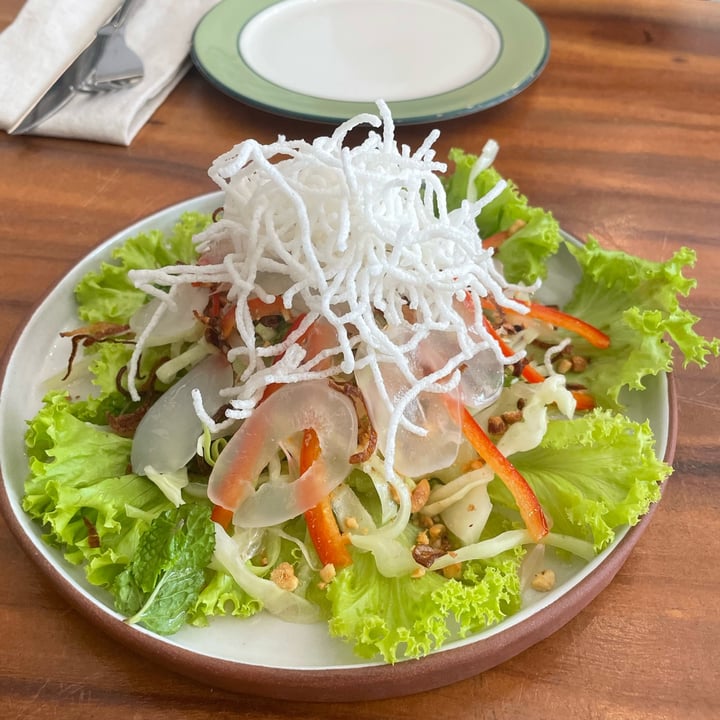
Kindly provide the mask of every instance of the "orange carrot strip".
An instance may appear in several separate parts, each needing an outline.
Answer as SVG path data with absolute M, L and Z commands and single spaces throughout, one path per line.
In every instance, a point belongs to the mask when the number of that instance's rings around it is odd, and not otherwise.
M 524 220 L 519 219 L 514 221 L 510 227 L 503 231 L 499 231 L 483 239 L 482 242 L 484 248 L 499 248 L 505 241 L 519 230 L 527 224 Z
M 446 397 L 446 403 L 449 410 L 456 419 L 467 439 L 479 455 L 503 482 L 514 498 L 524 522 L 532 538 L 537 542 L 550 532 L 547 519 L 535 493 L 525 479 L 509 460 L 502 454 L 466 408 L 459 409 L 450 397 Z
M 279 294 L 271 303 L 266 303 L 256 297 L 248 299 L 247 304 L 252 320 L 256 321 L 264 317 L 275 315 L 282 315 L 285 311 L 282 298 Z
M 336 570 L 348 566 L 353 562 L 346 545 L 346 540 L 342 535 L 336 521 L 329 498 L 327 496 L 313 507 L 307 510 L 304 515 L 310 536 L 321 562 L 325 565 L 330 563 L 334 565 Z M 310 467 L 320 454 L 320 447 L 316 432 L 311 427 L 304 431 L 299 462 L 299 470 L 301 474 Z M 278 382 L 267 386 L 261 401 L 265 400 L 274 392 L 282 386 Z M 287 336 L 298 328 L 305 315 L 301 314 L 296 317 L 288 330 Z M 312 325 L 298 342 L 302 342 L 306 337 L 312 334 Z M 316 354 L 320 348 L 312 348 L 312 355 Z M 275 361 L 279 360 L 283 355 L 279 355 Z
M 227 340 L 235 329 L 236 328 L 235 313 L 236 306 L 234 303 L 227 305 L 220 320 L 220 334 L 223 339 Z
M 342 536 L 334 515 L 329 497 L 328 495 L 324 499 L 304 513 L 309 533 L 319 557 L 323 565 L 331 564 L 338 570 L 351 564 L 352 560 L 346 544 L 346 539 Z M 313 429 L 305 429 L 303 436 L 300 458 L 300 473 L 305 472 L 319 456 L 320 448 L 317 435 Z
M 529 310 L 528 316 L 565 329 L 581 336 L 594 346 L 601 349 L 605 349 L 609 347 L 610 343 L 610 338 L 602 331 L 581 319 L 555 308 L 531 302 L 525 303 Z
M 507 357 L 513 356 L 514 352 L 501 337 L 486 318 L 484 318 L 484 324 L 489 333 L 497 343 L 503 355 Z M 546 378 L 533 366 L 528 364 L 523 367 L 522 375 L 528 383 L 536 383 L 543 382 Z
M 218 505 L 213 505 L 211 516 L 211 520 L 217 523 L 227 530 L 231 525 L 233 517 L 233 511 Z
M 583 390 L 570 390 L 576 402 L 576 411 L 583 411 L 595 409 L 596 405 L 595 400 L 591 394 Z
M 528 364 L 523 367 L 522 371 L 522 375 L 528 383 L 539 383 L 543 382 L 546 378 L 533 366 Z

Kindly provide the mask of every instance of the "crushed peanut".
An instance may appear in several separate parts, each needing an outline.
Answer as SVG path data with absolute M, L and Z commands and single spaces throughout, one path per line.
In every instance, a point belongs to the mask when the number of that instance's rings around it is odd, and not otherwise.
M 422 577 L 426 574 L 426 570 L 422 567 L 417 567 L 411 574 L 411 578 L 416 579 L 418 579 Z
M 399 504 L 400 502 L 400 497 L 396 488 L 393 484 L 389 484 L 389 488 L 391 497 L 394 502 Z
M 521 421 L 523 417 L 521 410 L 515 410 L 513 411 L 507 411 L 502 413 L 501 418 L 507 425 L 511 425 Z
M 556 578 L 554 571 L 551 569 L 544 569 L 535 574 L 531 582 L 531 587 L 535 590 L 541 592 L 547 592 L 555 586 Z
M 558 373 L 565 374 L 572 371 L 577 373 L 582 372 L 587 369 L 588 363 L 588 359 L 582 356 L 573 354 L 568 356 L 563 353 L 563 357 L 557 360 L 555 364 L 555 368 Z
M 442 569 L 442 574 L 448 579 L 458 579 L 462 574 L 462 563 L 458 562 L 447 566 Z
M 271 571 L 270 578 L 280 589 L 292 592 L 298 587 L 299 581 L 295 574 L 293 566 L 287 562 L 282 562 Z
M 507 429 L 507 425 L 504 421 L 501 416 L 491 416 L 488 420 L 488 430 L 489 434 L 494 435 L 501 435 L 505 433 Z
M 435 539 L 441 537 L 445 533 L 446 529 L 445 525 L 441 523 L 434 523 L 429 529 L 429 534 L 431 538 Z
M 418 521 L 424 529 L 428 529 L 434 525 L 435 523 L 434 519 L 431 516 L 422 514 L 418 516 Z
M 417 484 L 411 495 L 411 512 L 415 513 L 420 511 L 424 506 L 426 504 L 430 494 L 430 486 L 428 478 L 422 478 Z
M 355 530 L 359 528 L 358 520 L 355 517 L 349 516 L 344 519 L 344 525 L 347 530 Z
M 575 355 L 571 358 L 571 366 L 573 372 L 583 372 L 587 367 L 588 363 L 587 359 L 581 356 Z
M 330 563 L 324 565 L 319 572 L 320 580 L 325 584 L 329 583 L 335 578 L 336 574 L 336 570 L 334 564 Z

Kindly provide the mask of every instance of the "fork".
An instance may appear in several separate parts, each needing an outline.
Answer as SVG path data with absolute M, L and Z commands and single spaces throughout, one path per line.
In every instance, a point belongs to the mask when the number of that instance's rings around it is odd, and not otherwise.
M 144 77 L 144 67 L 141 58 L 127 45 L 124 35 L 124 27 L 131 10 L 138 0 L 125 0 L 114 16 L 98 33 L 104 40 L 99 57 L 94 69 L 79 87 L 80 91 L 95 93 L 116 90 L 135 84 Z

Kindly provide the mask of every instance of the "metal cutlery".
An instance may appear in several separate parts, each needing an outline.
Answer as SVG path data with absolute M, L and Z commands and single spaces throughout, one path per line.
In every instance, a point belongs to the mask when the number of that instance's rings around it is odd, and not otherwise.
M 93 69 L 79 89 L 85 92 L 101 92 L 119 89 L 138 82 L 144 76 L 144 69 L 142 59 L 127 45 L 124 35 L 125 24 L 129 14 L 137 0 L 126 0 L 111 21 L 99 30 L 98 37 L 105 38 L 100 55 Z
M 8 130 L 8 134 L 22 134 L 28 132 L 60 110 L 79 92 L 111 92 L 135 84 L 142 78 L 144 70 L 140 58 L 126 46 L 124 38 L 124 26 L 131 8 L 139 0 L 125 0 L 111 20 L 99 29 L 94 39 L 34 106 L 12 127 Z M 97 76 L 96 69 L 99 65 L 101 75 Z

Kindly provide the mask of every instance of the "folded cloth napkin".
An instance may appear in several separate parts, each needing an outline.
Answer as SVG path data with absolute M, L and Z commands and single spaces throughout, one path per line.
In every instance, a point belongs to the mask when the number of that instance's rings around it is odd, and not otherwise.
M 200 19 L 219 0 L 145 0 L 133 8 L 125 26 L 126 42 L 143 60 L 145 75 L 137 85 L 117 91 L 97 94 L 79 93 L 62 109 L 32 130 L 32 134 L 89 140 L 128 146 L 138 132 L 177 84 L 190 66 L 189 53 L 193 31 Z M 9 130 L 28 112 L 92 40 L 101 26 L 112 17 L 121 4 L 121 0 L 27 0 L 12 24 L 0 34 L 0 128 Z

